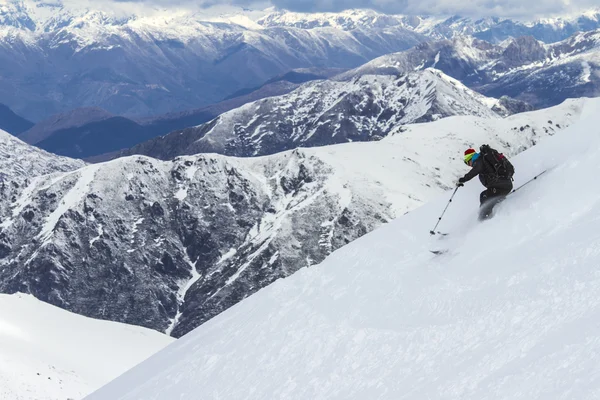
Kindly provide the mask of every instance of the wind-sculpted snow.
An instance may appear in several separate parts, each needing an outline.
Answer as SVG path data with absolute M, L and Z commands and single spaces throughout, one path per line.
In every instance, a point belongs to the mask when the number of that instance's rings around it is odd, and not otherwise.
M 380 140 L 402 125 L 420 122 L 427 122 L 454 115 L 470 115 L 496 119 L 499 115 L 492 109 L 499 101 L 479 95 L 467 88 L 459 82 L 433 69 L 398 76 L 365 76 L 349 81 L 321 81 L 307 83 L 289 94 L 260 100 L 223 114 L 214 120 L 197 127 L 175 132 L 139 145 L 121 154 L 140 154 L 166 160 L 182 155 L 202 153 L 217 153 L 244 157 L 271 154 L 299 147 L 312 147 L 347 142 Z
M 351 80 L 364 75 L 381 74 L 397 75 L 428 68 L 435 68 L 460 81 L 470 88 L 487 96 L 498 98 L 505 95 L 531 104 L 537 107 L 546 107 L 558 104 L 568 98 L 595 97 L 600 93 L 600 30 L 579 33 L 561 42 L 547 46 L 531 37 L 512 39 L 499 45 L 495 45 L 469 37 L 458 37 L 454 39 L 422 44 L 408 51 L 381 57 L 337 77 L 338 80 Z
M 20 294 L 10 295 L 1 294 L 0 299 L 0 388 L 0 397 L 4 400 L 45 400 L 80 399 L 102 386 L 171 343 L 174 339 L 147 329 L 104 321 L 93 320 L 58 309 L 29 296 Z
M 498 207 L 494 219 L 477 224 L 479 183 L 473 182 L 460 190 L 440 227 L 451 234 L 447 239 L 430 238 L 429 231 L 449 199 L 450 191 L 431 203 L 335 252 L 319 266 L 303 269 L 289 279 L 281 280 L 220 315 L 92 395 L 87 400 L 111 400 L 208 399 L 506 399 L 596 399 L 600 393 L 597 368 L 600 362 L 600 275 L 600 233 L 596 225 L 600 215 L 600 193 L 594 183 L 599 172 L 600 147 L 598 101 L 589 102 L 581 122 L 561 134 L 513 159 L 517 172 L 515 184 L 519 185 L 548 168 L 546 175 L 512 195 Z M 431 248 L 449 248 L 450 252 L 439 257 L 429 253 Z
M 320 263 L 335 250 L 420 205 L 452 186 L 464 167 L 461 156 L 465 147 L 488 142 L 512 156 L 577 121 L 585 100 L 578 100 L 550 109 L 512 116 L 506 119 L 465 116 L 452 117 L 425 124 L 399 126 L 383 141 L 301 149 L 261 158 L 237 158 L 208 154 L 183 157 L 167 162 L 136 155 L 58 175 L 40 177 L 7 200 L 0 227 L 0 292 L 27 292 L 44 301 L 87 316 L 145 326 L 179 337 L 264 287 L 303 268 Z

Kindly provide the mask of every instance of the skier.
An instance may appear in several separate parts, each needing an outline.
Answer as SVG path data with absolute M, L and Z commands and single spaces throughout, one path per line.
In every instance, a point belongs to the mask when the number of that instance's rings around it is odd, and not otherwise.
M 480 208 L 479 219 L 481 220 L 490 218 L 495 205 L 503 201 L 513 188 L 512 179 L 514 172 L 514 168 L 510 162 L 502 154 L 491 148 L 487 144 L 480 147 L 480 154 L 471 148 L 467 149 L 464 154 L 464 162 L 473 169 L 458 181 L 456 186 L 464 186 L 464 183 L 479 175 L 480 182 L 487 188 L 480 194 Z

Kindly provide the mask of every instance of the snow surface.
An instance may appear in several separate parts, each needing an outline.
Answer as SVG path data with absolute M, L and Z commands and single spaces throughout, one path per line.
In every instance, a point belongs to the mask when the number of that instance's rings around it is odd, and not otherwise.
M 337 251 L 317 267 L 303 269 L 288 279 L 280 280 L 233 307 L 90 396 L 88 400 L 163 399 L 479 399 L 597 399 L 600 395 L 600 275 L 597 268 L 600 262 L 600 231 L 596 228 L 600 215 L 600 193 L 595 186 L 600 148 L 598 100 L 587 102 L 581 121 L 565 131 L 514 158 L 517 186 L 545 170 L 549 173 L 519 191 L 498 207 L 495 218 L 480 224 L 476 220 L 480 183 L 473 181 L 459 191 L 440 228 L 451 235 L 444 240 L 428 235 L 448 200 L 450 193 Z M 428 250 L 450 248 L 446 255 L 434 256 Z
M 106 321 L 93 320 L 63 310 L 37 300 L 31 296 L 22 294 L 10 295 L 0 294 L 0 400 L 56 400 L 79 399 L 108 382 L 172 342 L 171 338 L 150 330 Z

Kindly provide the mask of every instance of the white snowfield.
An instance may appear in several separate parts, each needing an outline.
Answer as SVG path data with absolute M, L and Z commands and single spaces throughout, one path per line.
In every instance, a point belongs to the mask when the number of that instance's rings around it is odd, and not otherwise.
M 600 192 L 597 178 L 600 168 L 600 99 L 587 102 L 581 122 L 514 158 L 517 186 L 548 168 L 547 174 L 515 193 L 497 208 L 495 219 L 481 223 L 476 222 L 480 184 L 472 181 L 459 191 L 439 229 L 450 234 L 445 240 L 428 235 L 448 200 L 451 192 L 337 251 L 317 267 L 306 268 L 287 279 L 280 280 L 218 316 L 95 393 L 88 400 L 217 399 L 463 399 L 600 399 L 600 229 Z M 428 250 L 450 248 L 446 255 L 434 256 Z
M 172 342 L 172 338 L 150 330 L 111 322 L 94 320 L 70 313 L 42 302 L 28 295 L 0 295 L 0 400 L 70 400 L 80 399 Z

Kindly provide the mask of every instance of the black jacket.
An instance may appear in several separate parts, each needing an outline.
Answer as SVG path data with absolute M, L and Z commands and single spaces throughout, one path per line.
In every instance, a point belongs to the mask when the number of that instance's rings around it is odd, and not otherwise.
M 465 175 L 462 179 L 465 182 L 467 182 L 478 176 L 483 186 L 487 188 L 492 187 L 503 184 L 510 181 L 509 179 L 499 178 L 496 173 L 491 166 L 484 162 L 482 154 L 473 162 L 471 171 Z

